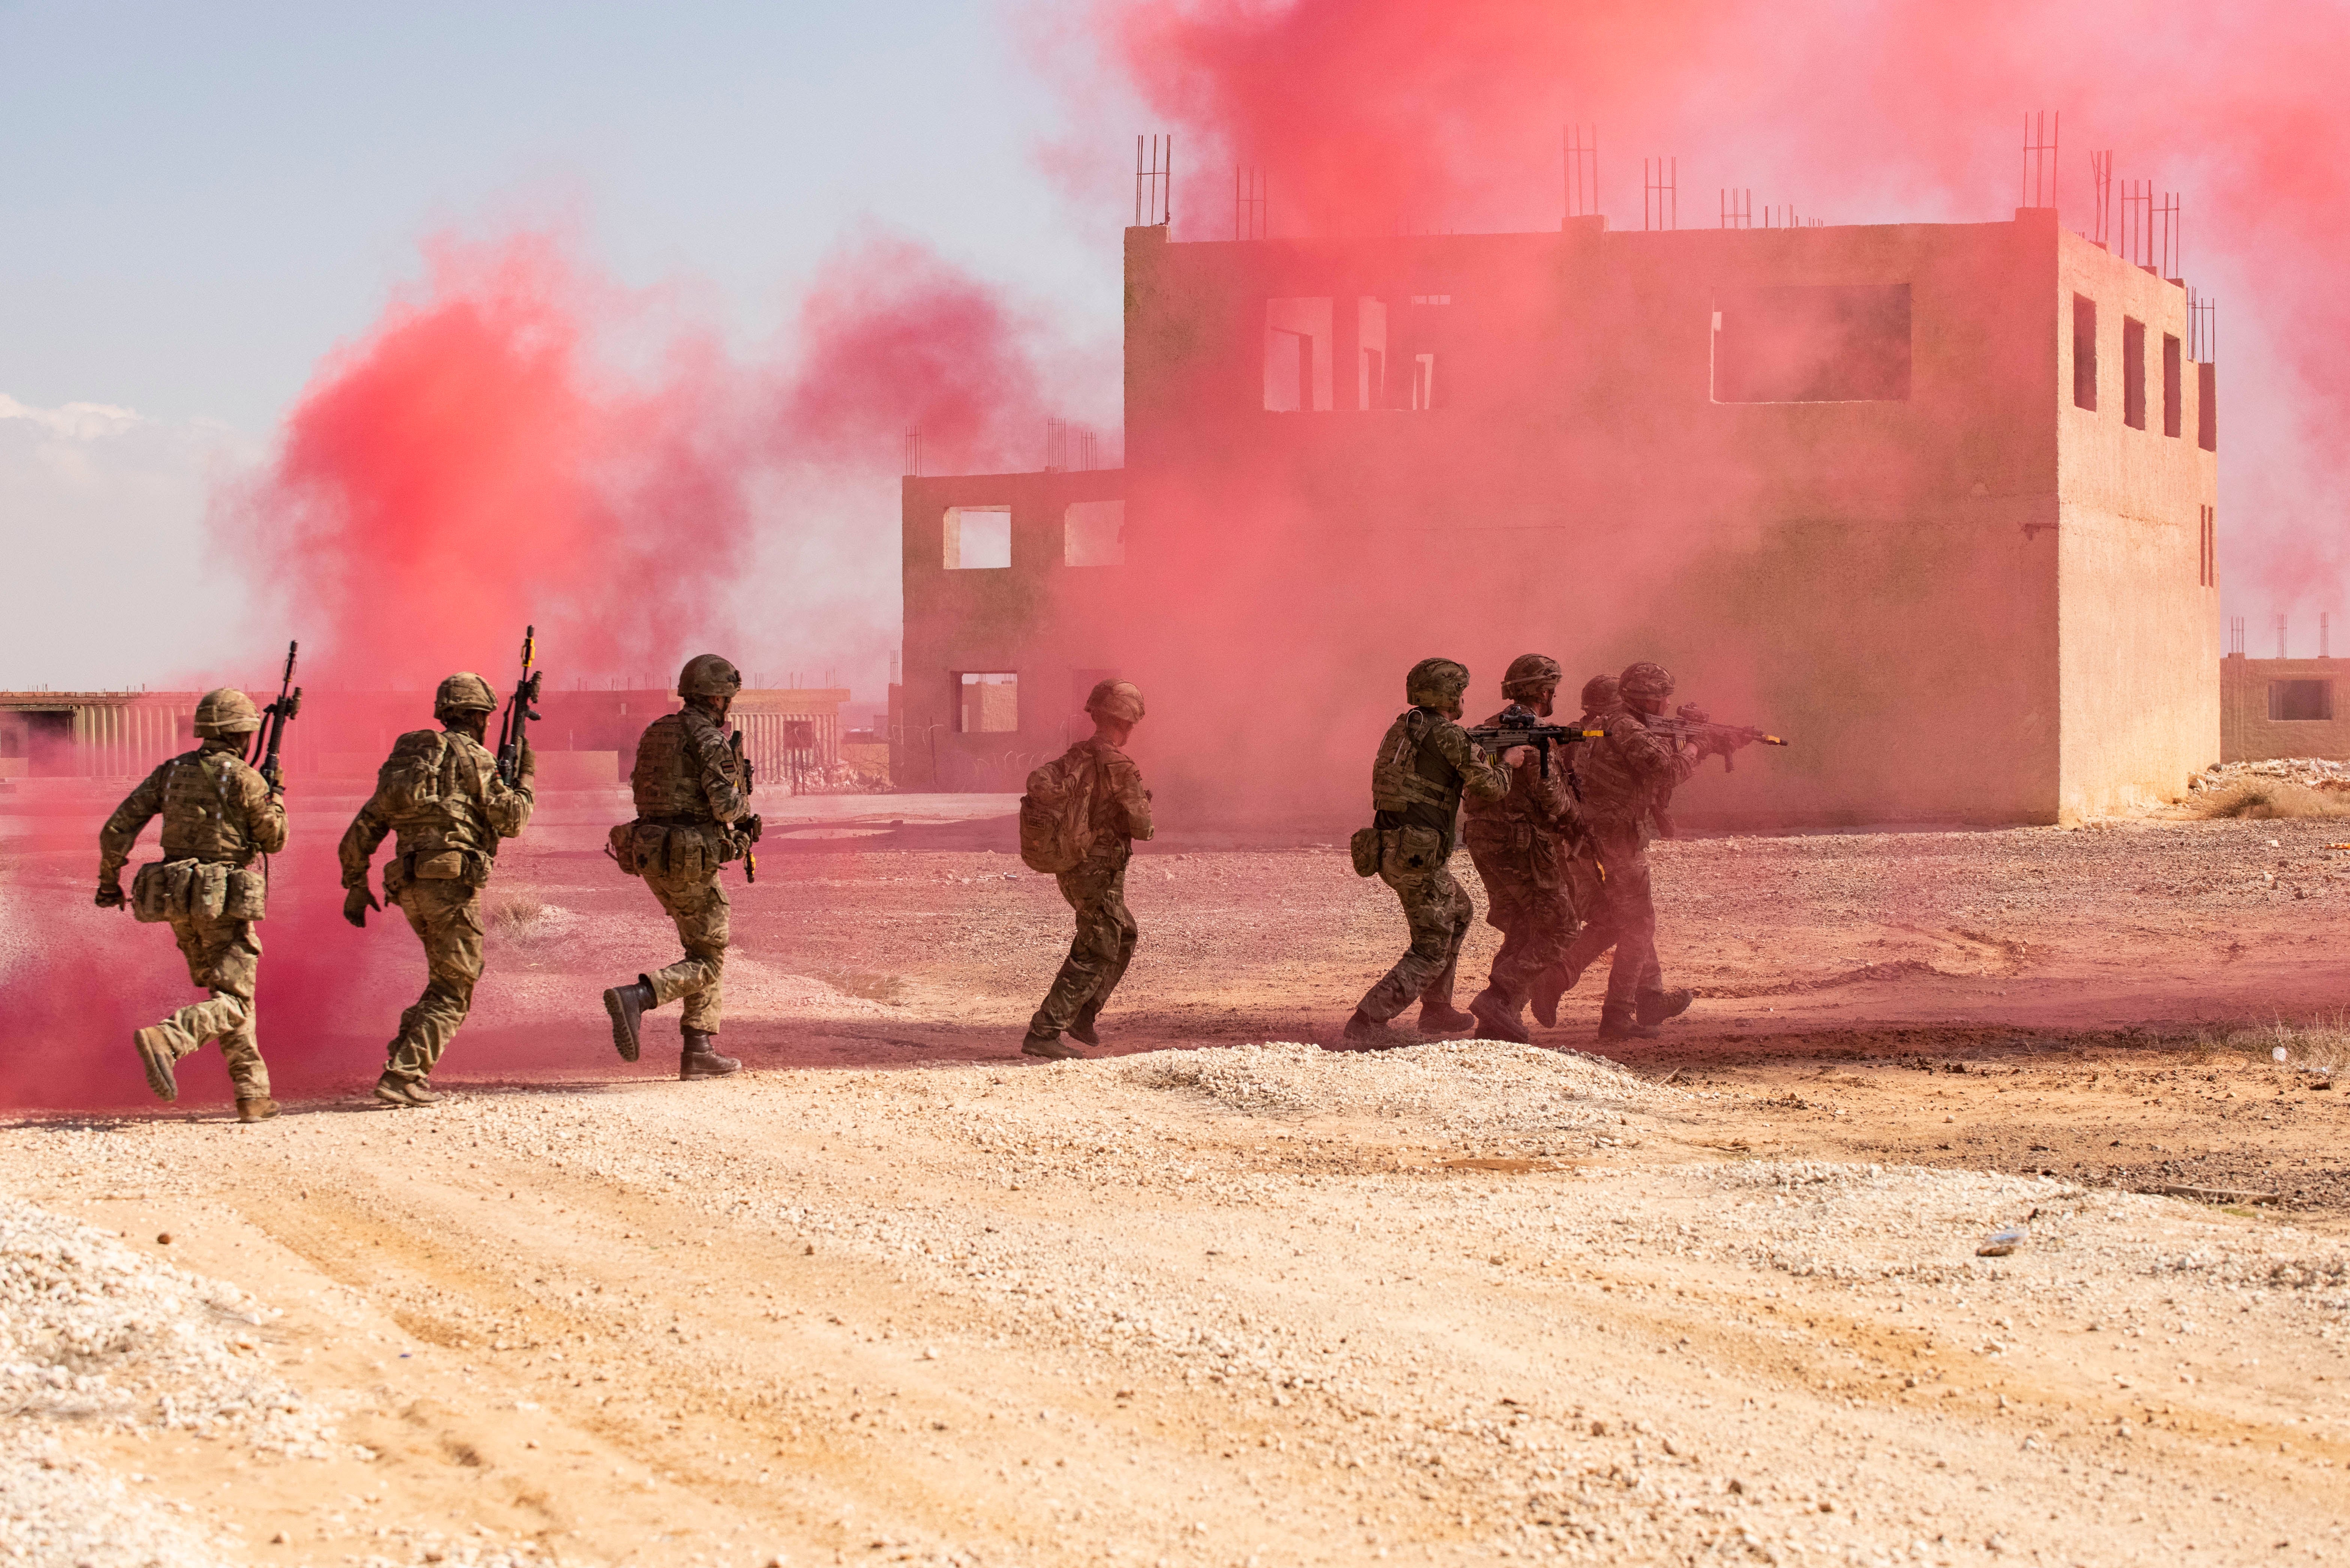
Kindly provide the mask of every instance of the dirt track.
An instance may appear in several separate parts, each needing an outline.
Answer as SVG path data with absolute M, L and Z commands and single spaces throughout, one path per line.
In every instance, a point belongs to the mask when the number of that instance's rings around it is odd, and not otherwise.
M 138 1525 L 164 1516 L 211 1561 L 1247 1563 L 1487 1560 L 2079 1563 L 2338 1561 L 2350 1280 L 2342 1087 L 2220 1038 L 2220 1024 L 2332 1014 L 2345 1001 L 2345 871 L 2324 825 L 2222 823 L 2033 833 L 1695 841 L 1661 853 L 1668 971 L 1717 994 L 1618 1067 L 1552 1050 L 1438 1044 L 1372 1057 L 1274 1046 L 1041 1067 L 1010 1054 L 1066 934 L 1054 892 L 964 824 L 768 846 L 758 888 L 741 888 L 728 1041 L 757 1071 L 732 1084 L 680 1085 L 611 1060 L 592 991 L 662 953 L 643 895 L 591 856 L 597 812 L 554 809 L 507 868 L 479 1013 L 441 1076 L 459 1093 L 434 1113 L 377 1112 L 321 1089 L 362 1082 L 381 1034 L 276 1018 L 264 1047 L 306 1097 L 260 1128 L 221 1122 L 216 1066 L 191 1064 L 183 1106 L 161 1116 L 33 1116 L 0 1136 L 10 1190 L 284 1310 L 249 1332 L 250 1352 L 339 1428 L 329 1459 L 264 1457 L 237 1438 L 69 1416 L 70 1390 L 16 1419 L 16 1442 L 62 1467 L 10 1481 L 13 1506 L 79 1473 L 105 1531 L 52 1561 L 172 1561 Z M 1334 849 L 1222 848 L 1176 839 L 1139 858 L 1132 885 L 1147 942 L 1115 1021 L 1122 1051 L 1299 1038 L 1327 1029 L 1387 959 L 1399 922 Z M 87 851 L 32 845 L 4 863 L 11 907 L 76 931 Z M 356 1015 L 380 1027 L 415 984 L 404 930 L 354 932 Z M 2250 1190 L 2282 1202 L 2227 1208 L 2121 1190 L 2175 1183 Z M 1586 1047 L 1596 996 L 1579 992 L 1548 1046 Z M 2021 1221 L 2028 1237 L 2012 1257 L 1978 1258 L 1985 1236 Z M 165 1003 L 184 991 L 141 970 L 122 982 Z M 273 963 L 307 926 L 298 909 L 271 934 Z

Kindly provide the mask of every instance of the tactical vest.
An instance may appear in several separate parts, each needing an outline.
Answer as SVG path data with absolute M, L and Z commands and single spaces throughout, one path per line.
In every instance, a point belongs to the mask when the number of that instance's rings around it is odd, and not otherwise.
M 716 726 L 706 716 L 681 711 L 664 715 L 648 726 L 639 742 L 629 782 L 638 818 L 676 825 L 716 822 L 704 783 L 703 749 L 720 742 Z M 731 771 L 731 753 L 718 764 Z
M 446 731 L 415 731 L 400 735 L 379 772 L 376 798 L 386 819 L 398 835 L 398 849 L 402 856 L 428 856 L 450 849 L 465 849 L 494 857 L 499 837 L 484 815 L 487 774 L 495 770 L 494 757 L 468 737 Z
M 1632 826 L 1652 817 L 1662 803 L 1659 790 L 1647 775 L 1635 770 L 1625 759 L 1622 744 L 1611 735 L 1579 749 L 1578 768 L 1585 816 L 1598 826 Z M 1613 731 L 1640 724 L 1639 719 L 1621 705 L 1602 711 L 1586 723 Z
M 233 752 L 199 750 L 168 761 L 161 812 L 161 851 L 166 860 L 190 858 L 243 867 L 255 856 L 243 803 L 240 775 L 251 771 Z
M 1430 710 L 1415 708 L 1398 717 L 1383 739 L 1373 768 L 1372 793 L 1377 826 L 1388 828 L 1413 826 L 1431 827 L 1442 836 L 1446 852 L 1450 851 L 1463 786 L 1460 771 L 1428 742 L 1448 720 Z

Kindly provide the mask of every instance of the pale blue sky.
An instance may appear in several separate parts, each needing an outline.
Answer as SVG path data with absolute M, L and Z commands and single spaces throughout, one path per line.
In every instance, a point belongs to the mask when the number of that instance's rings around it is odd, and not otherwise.
M 1014 0 L 594 3 L 399 4 L 0 0 L 0 530 L 16 572 L 38 585 L 0 625 L 0 685 L 109 686 L 239 676 L 240 649 L 286 635 L 241 625 L 237 564 L 215 558 L 203 520 L 219 489 L 265 459 L 281 421 L 327 354 L 369 329 L 397 286 L 421 275 L 418 240 L 442 228 L 484 235 L 544 223 L 575 234 L 582 259 L 629 286 L 676 289 L 687 318 L 716 321 L 743 355 L 764 355 L 821 258 L 845 238 L 874 227 L 920 239 L 1042 320 L 1085 384 L 1062 387 L 1075 414 L 1115 421 L 1123 138 L 1104 138 L 1105 201 L 1076 207 L 1041 172 L 1035 149 L 1057 130 L 1056 106 L 1020 56 Z M 762 632 L 739 652 L 764 669 L 833 669 L 876 701 L 898 634 L 895 444 L 834 493 L 795 495 L 789 534 L 833 542 L 820 571 L 801 562 L 742 586 Z
M 484 227 L 516 217 L 578 220 L 591 255 L 632 285 L 681 277 L 711 286 L 710 307 L 747 338 L 774 327 L 816 257 L 845 231 L 867 219 L 912 234 L 980 273 L 1117 327 L 1118 213 L 1107 210 L 1085 231 L 1039 172 L 1031 152 L 1051 113 L 993 0 L 891 0 L 889 5 L 703 3 L 296 4 L 0 3 L 0 390 L 37 407 L 81 400 L 124 404 L 155 419 L 215 418 L 258 435 L 270 428 L 328 346 L 365 329 L 395 281 L 416 275 L 416 239 L 435 225 Z

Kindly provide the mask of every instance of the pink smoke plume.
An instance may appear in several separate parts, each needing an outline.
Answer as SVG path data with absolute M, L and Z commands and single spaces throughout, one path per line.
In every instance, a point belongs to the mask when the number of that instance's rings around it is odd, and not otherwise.
M 654 303 L 603 279 L 548 234 L 521 234 L 493 241 L 428 240 L 424 280 L 396 296 L 369 332 L 328 357 L 290 415 L 268 471 L 222 498 L 214 525 L 232 555 L 259 570 L 289 625 L 312 628 L 312 680 L 348 688 L 424 688 L 452 669 L 499 661 L 528 622 L 572 673 L 663 672 L 690 652 L 763 633 L 736 624 L 731 591 L 769 534 L 801 531 L 826 542 L 869 531 L 896 559 L 894 485 L 905 428 L 919 425 L 945 462 L 1008 464 L 1021 435 L 1036 430 L 1045 402 L 1028 323 L 987 289 L 911 242 L 869 237 L 841 248 L 801 303 L 793 349 L 761 362 L 731 357 L 707 329 L 666 321 Z M 815 603 L 813 585 L 785 585 L 762 614 L 788 620 Z M 811 472 L 831 504 L 867 514 L 823 517 L 799 498 Z M 802 489 L 762 507 L 760 480 L 787 469 Z
M 1180 238 L 1227 236 L 1234 165 L 1253 165 L 1269 180 L 1274 235 L 1555 227 L 1560 213 L 1565 128 L 1596 128 L 1602 206 L 1617 228 L 1642 226 L 1642 155 L 1676 156 L 1681 227 L 1713 225 L 1703 192 L 1726 186 L 1835 222 L 1998 221 L 2017 202 L 2022 113 L 2046 108 L 2063 114 L 2056 172 L 2067 227 L 2094 228 L 2087 151 L 2112 148 L 2116 182 L 2140 178 L 2184 200 L 2184 277 L 2220 300 L 2228 597 L 2282 607 L 2350 589 L 2350 552 L 2338 520 L 2350 505 L 2350 474 L 2334 435 L 2350 417 L 2350 365 L 2337 351 L 2350 322 L 2333 258 L 2350 179 L 2350 118 L 2340 114 L 2333 62 L 2350 56 L 2350 11 L 2262 0 L 2211 17 L 2108 3 L 2061 7 L 2008 0 L 1959 9 L 1911 0 L 1794 10 L 1742 0 L 1468 0 L 1437 8 L 1408 0 L 1079 0 L 1031 26 L 1038 56 L 1092 142 L 1107 140 L 1139 99 L 1149 128 L 1180 132 L 1174 212 Z M 1066 47 L 1072 31 L 1094 41 L 1089 59 Z

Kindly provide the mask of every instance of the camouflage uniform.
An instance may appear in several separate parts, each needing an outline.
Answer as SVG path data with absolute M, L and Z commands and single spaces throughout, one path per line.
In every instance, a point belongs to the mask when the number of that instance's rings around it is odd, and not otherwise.
M 1568 767 L 1573 749 L 1561 749 L 1552 753 L 1547 779 L 1536 763 L 1513 769 L 1510 790 L 1496 801 L 1472 796 L 1465 801 L 1462 836 L 1488 895 L 1487 922 L 1504 935 L 1481 1001 L 1503 1019 L 1515 1021 L 1541 974 L 1558 961 L 1577 932 L 1579 907 L 1575 899 L 1573 869 L 1583 839 Z
M 1659 992 L 1662 980 L 1655 946 L 1656 921 L 1648 851 L 1658 816 L 1675 787 L 1692 774 L 1701 758 L 1649 732 L 1640 714 L 1621 701 L 1593 716 L 1590 726 L 1605 730 L 1606 737 L 1585 747 L 1580 770 L 1584 815 L 1593 836 L 1605 877 L 1603 909 L 1594 926 L 1611 933 L 1616 950 L 1603 1011 L 1602 1030 L 1627 1025 L 1635 1015 L 1638 996 Z M 1599 940 L 1599 929 L 1586 932 L 1585 942 Z
M 419 1000 L 401 1013 L 399 1033 L 388 1046 L 388 1064 L 378 1096 L 392 1100 L 404 1088 L 422 1087 L 464 1020 L 484 967 L 480 895 L 491 874 L 501 839 L 519 836 L 535 808 L 535 759 L 525 748 L 520 781 L 511 788 L 500 778 L 494 755 L 462 728 L 400 735 L 380 773 L 375 793 L 355 817 L 338 846 L 348 915 L 366 898 L 371 857 L 388 834 L 397 833 L 396 850 L 384 870 L 385 898 L 400 907 L 424 950 L 430 978 Z
M 243 871 L 255 857 L 281 851 L 287 836 L 284 803 L 239 755 L 242 736 L 214 739 L 159 766 L 121 803 L 101 829 L 100 901 L 107 904 L 138 836 L 151 819 L 161 815 L 161 846 L 165 865 L 190 862 Z M 255 1003 L 257 966 L 262 949 L 253 919 L 192 906 L 167 916 L 193 983 L 211 992 L 209 1001 L 180 1009 L 151 1029 L 140 1031 L 142 1054 L 151 1050 L 162 1059 L 163 1072 L 150 1071 L 151 1082 L 165 1098 L 177 1097 L 167 1066 L 217 1039 L 240 1105 L 269 1101 L 270 1079 L 256 1041 Z
M 1363 1019 L 1380 1024 L 1399 1015 L 1417 997 L 1430 1019 L 1450 1018 L 1459 950 L 1475 914 L 1472 904 L 1448 870 L 1461 800 L 1498 801 L 1510 791 L 1511 770 L 1485 759 L 1460 725 L 1435 706 L 1418 705 L 1398 717 L 1382 740 L 1373 773 L 1375 822 L 1380 840 L 1379 877 L 1398 894 L 1409 930 L 1410 948 L 1364 996 L 1357 1010 Z
M 1031 1039 L 1074 1030 L 1084 1039 L 1127 970 L 1139 942 L 1139 927 L 1124 899 L 1124 879 L 1134 839 L 1149 841 L 1154 834 L 1150 798 L 1135 762 L 1098 733 L 1070 747 L 1066 761 L 1085 761 L 1094 770 L 1089 817 L 1093 846 L 1082 864 L 1056 876 L 1061 893 L 1075 913 L 1075 933 L 1069 951 L 1028 1029 Z
M 683 997 L 682 1029 L 709 1036 L 719 1033 L 722 1013 L 722 976 L 729 938 L 730 903 L 719 878 L 722 865 L 741 858 L 746 847 L 742 836 L 729 829 L 749 813 L 749 787 L 725 734 L 703 710 L 690 707 L 653 721 L 639 742 L 631 779 L 642 877 L 675 926 L 685 955 L 680 961 L 639 978 L 652 991 L 655 1007 Z M 653 855 L 641 853 L 656 836 L 641 832 L 647 826 L 667 830 Z

